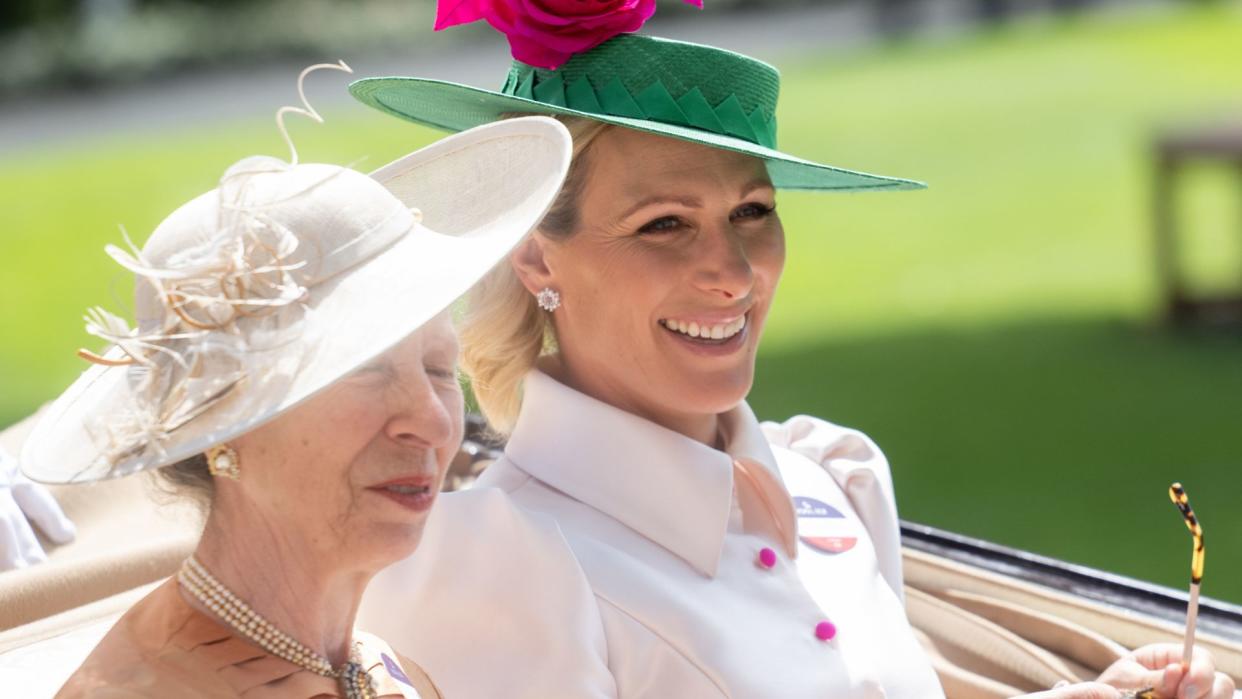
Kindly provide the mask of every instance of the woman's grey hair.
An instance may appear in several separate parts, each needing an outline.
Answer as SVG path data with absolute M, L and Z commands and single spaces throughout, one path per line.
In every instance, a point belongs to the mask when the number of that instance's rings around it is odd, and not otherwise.
M 214 479 L 210 472 L 205 454 L 200 453 L 170 465 L 155 470 L 153 479 L 156 487 L 160 493 L 167 496 L 169 500 L 187 500 L 193 503 L 204 516 L 208 513 L 215 493 Z

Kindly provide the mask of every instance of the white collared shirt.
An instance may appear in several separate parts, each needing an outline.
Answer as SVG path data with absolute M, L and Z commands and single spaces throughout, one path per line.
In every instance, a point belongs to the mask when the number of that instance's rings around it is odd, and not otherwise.
M 859 433 L 806 417 L 761 427 L 745 403 L 720 416 L 727 454 L 579 393 L 536 371 L 526 381 L 522 412 L 502 459 L 489 467 L 473 490 L 443 496 L 434 509 L 417 553 L 377 575 L 364 598 L 358 623 L 422 665 L 447 697 L 545 699 L 586 697 L 819 699 L 844 698 L 934 699 L 944 694 L 906 620 L 901 599 L 900 544 L 888 466 L 875 444 Z M 745 468 L 767 509 L 739 512 L 734 482 L 735 460 Z M 741 524 L 750 517 L 770 517 L 782 541 L 744 532 Z M 776 558 L 771 568 L 759 562 L 765 548 Z

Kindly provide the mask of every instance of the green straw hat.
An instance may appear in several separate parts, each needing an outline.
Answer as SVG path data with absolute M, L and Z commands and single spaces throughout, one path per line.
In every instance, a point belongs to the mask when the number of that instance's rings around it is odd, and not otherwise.
M 765 160 L 771 180 L 776 188 L 812 190 L 896 190 L 925 188 L 921 182 L 864 173 L 804 160 L 777 150 L 775 113 L 779 86 L 779 71 L 766 63 L 719 48 L 635 34 L 621 34 L 590 50 L 573 56 L 556 70 L 545 70 L 515 60 L 500 92 L 445 81 L 407 77 L 366 78 L 350 84 L 350 92 L 362 102 L 389 114 L 438 129 L 460 131 L 516 113 L 577 116 L 759 157 Z

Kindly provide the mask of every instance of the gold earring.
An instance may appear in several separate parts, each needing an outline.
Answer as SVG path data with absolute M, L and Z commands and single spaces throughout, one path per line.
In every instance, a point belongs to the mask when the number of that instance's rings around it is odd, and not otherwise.
M 214 477 L 226 477 L 237 481 L 240 476 L 240 463 L 236 451 L 227 445 L 222 444 L 207 449 L 206 456 L 210 474 Z

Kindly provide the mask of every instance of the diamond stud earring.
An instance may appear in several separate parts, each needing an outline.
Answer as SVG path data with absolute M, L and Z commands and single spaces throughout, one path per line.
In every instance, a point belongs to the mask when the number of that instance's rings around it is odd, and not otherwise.
M 236 451 L 230 447 L 222 444 L 213 447 L 207 450 L 206 455 L 210 474 L 214 477 L 226 477 L 237 481 L 240 476 L 240 464 Z
M 554 312 L 560 305 L 560 296 L 558 292 L 550 288 L 545 287 L 536 294 L 537 301 L 540 308 L 548 312 Z

